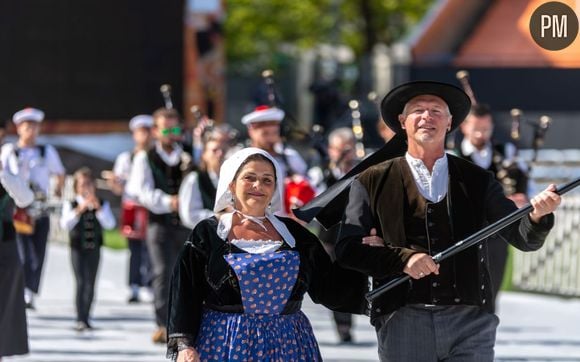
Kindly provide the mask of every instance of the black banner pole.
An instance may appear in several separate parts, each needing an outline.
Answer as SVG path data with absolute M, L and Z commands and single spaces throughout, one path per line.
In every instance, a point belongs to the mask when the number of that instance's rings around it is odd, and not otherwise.
M 516 221 L 520 219 L 533 210 L 532 204 L 528 204 L 492 224 L 487 226 L 474 234 L 456 243 L 447 249 L 433 256 L 434 263 L 439 263 L 478 243 L 496 233 Z M 398 277 L 366 294 L 366 298 L 370 303 L 375 299 L 389 290 L 409 280 L 410 276 L 406 274 Z M 555 189 L 557 194 L 562 195 L 575 188 L 580 185 L 580 178 L 579 178 Z

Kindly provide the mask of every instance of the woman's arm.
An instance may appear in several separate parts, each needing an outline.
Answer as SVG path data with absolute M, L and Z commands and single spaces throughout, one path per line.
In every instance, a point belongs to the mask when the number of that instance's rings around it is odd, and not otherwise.
M 179 255 L 172 274 L 169 293 L 167 333 L 168 333 L 167 357 L 175 360 L 180 355 L 190 355 L 190 352 L 179 353 L 182 350 L 193 349 L 195 340 L 198 334 L 202 315 L 202 307 L 206 292 L 204 277 L 204 271 L 206 263 L 206 259 L 199 250 L 202 245 L 200 227 L 196 227 L 189 239 L 184 245 Z

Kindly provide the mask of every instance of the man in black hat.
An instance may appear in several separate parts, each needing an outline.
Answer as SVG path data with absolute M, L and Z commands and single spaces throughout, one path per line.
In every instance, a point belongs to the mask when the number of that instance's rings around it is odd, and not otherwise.
M 383 118 L 389 127 L 398 134 L 406 134 L 408 149 L 405 155 L 375 165 L 362 172 L 352 184 L 338 242 L 335 249 L 337 258 L 343 265 L 372 276 L 374 288 L 405 272 L 412 280 L 396 287 L 374 300 L 370 309 L 371 322 L 377 329 L 380 361 L 493 361 L 496 328 L 499 320 L 493 313 L 492 293 L 487 262 L 487 248 L 484 242 L 438 264 L 434 263 L 432 256 L 516 210 L 514 203 L 505 197 L 500 185 L 491 174 L 471 163 L 445 153 L 444 142 L 446 133 L 457 127 L 470 110 L 470 100 L 461 89 L 443 83 L 422 81 L 404 84 L 392 90 L 382 101 L 381 110 Z M 540 249 L 554 221 L 553 212 L 561 201 L 552 185 L 531 200 L 533 212 L 503 231 L 502 235 L 513 245 L 524 252 Z M 383 248 L 371 247 L 362 239 L 375 227 L 378 235 L 385 241 Z

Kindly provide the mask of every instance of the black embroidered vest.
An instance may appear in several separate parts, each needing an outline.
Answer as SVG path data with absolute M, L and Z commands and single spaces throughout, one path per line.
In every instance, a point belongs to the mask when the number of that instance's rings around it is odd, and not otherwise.
M 98 248 L 103 244 L 103 232 L 100 223 L 96 217 L 96 210 L 87 210 L 80 215 L 79 221 L 72 230 L 69 231 L 69 236 L 72 248 L 86 250 L 90 250 Z M 75 201 L 72 201 L 72 207 L 76 208 L 79 204 Z M 99 200 L 102 205 L 103 201 Z
M 203 206 L 204 209 L 213 210 L 215 202 L 215 197 L 217 191 L 207 171 L 203 171 L 199 170 L 198 175 L 199 187 L 201 195 Z
M 173 166 L 167 165 L 163 160 L 154 147 L 148 151 L 148 157 L 149 165 L 151 169 L 154 181 L 154 188 L 159 189 L 170 195 L 177 195 L 182 182 L 185 177 L 192 169 L 191 157 L 181 157 L 180 162 Z M 169 225 L 180 225 L 179 213 L 175 212 L 164 214 L 157 214 L 150 212 L 149 215 L 149 221 Z M 183 152 L 182 156 L 186 155 Z

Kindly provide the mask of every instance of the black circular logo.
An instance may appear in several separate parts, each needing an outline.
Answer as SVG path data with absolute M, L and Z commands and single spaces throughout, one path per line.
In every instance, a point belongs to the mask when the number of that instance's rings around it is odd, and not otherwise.
M 541 47 L 548 50 L 554 51 L 563 49 L 569 46 L 575 39 L 578 33 L 579 25 L 578 19 L 574 11 L 570 7 L 563 3 L 559 2 L 548 2 L 538 7 L 531 16 L 530 23 L 530 32 L 535 42 Z

